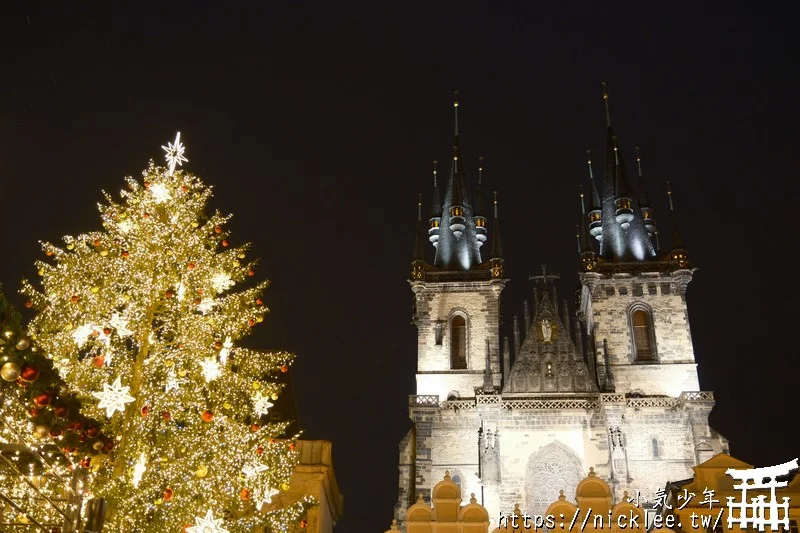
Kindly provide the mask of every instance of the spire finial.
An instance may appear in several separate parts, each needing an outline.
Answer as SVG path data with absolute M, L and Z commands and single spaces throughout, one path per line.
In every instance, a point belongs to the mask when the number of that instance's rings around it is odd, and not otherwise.
M 457 89 L 454 93 L 454 104 L 453 102 L 454 110 L 454 127 L 455 135 L 457 138 L 459 134 L 458 123 L 458 108 L 459 106 L 458 93 Z
M 671 186 L 670 187 L 670 182 L 668 179 L 666 183 L 667 184 L 667 188 L 669 203 L 671 213 L 672 212 L 674 212 L 674 208 L 673 204 Z
M 494 206 L 494 218 L 497 219 L 498 217 L 498 192 L 496 189 L 494 192 L 493 190 L 494 198 L 493 202 Z
M 482 185 L 482 180 L 483 160 L 483 156 L 479 156 L 478 161 L 479 159 L 478 176 L 478 185 Z
M 592 167 L 591 154 L 591 150 L 587 149 L 586 151 L 587 159 L 587 163 L 589 172 L 589 176 L 592 180 L 594 179 Z
M 613 147 L 615 159 L 615 163 L 618 167 L 619 165 L 619 156 L 617 138 L 616 135 L 612 136 L 613 143 Z
M 433 164 L 433 182 L 434 188 L 438 187 L 437 179 L 438 171 L 438 161 L 434 159 Z
M 582 250 L 581 241 L 580 236 L 579 225 L 576 224 L 575 229 L 576 227 L 576 238 L 578 250 L 579 255 L 580 254 Z
M 418 193 L 418 222 L 422 221 L 422 193 Z
M 638 169 L 638 175 L 641 179 L 642 175 L 642 168 L 641 161 L 640 148 L 637 144 L 637 146 L 635 146 L 636 156 L 637 165 Z
M 607 89 L 607 84 L 604 82 L 600 82 L 603 89 L 603 92 L 602 96 L 604 100 L 607 124 L 607 127 L 611 127 L 611 123 L 609 107 L 609 95 Z

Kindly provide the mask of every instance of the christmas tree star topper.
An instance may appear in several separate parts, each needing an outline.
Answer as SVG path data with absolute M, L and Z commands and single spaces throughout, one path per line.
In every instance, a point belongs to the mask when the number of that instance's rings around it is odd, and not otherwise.
M 166 153 L 165 156 L 169 166 L 168 176 L 172 176 L 176 166 L 182 166 L 182 162 L 188 162 L 188 159 L 184 157 L 185 147 L 180 141 L 180 132 L 177 132 L 174 144 L 169 142 L 167 146 L 162 146 Z

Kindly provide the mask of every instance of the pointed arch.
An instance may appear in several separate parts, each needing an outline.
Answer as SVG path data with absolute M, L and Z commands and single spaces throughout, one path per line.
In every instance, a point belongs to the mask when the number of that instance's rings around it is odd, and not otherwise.
M 458 309 L 454 309 L 450 314 L 448 319 L 450 352 L 450 369 L 455 370 L 464 370 L 468 368 L 469 338 L 469 323 L 468 316 L 464 310 Z
M 571 448 L 555 440 L 530 456 L 526 469 L 525 496 L 528 514 L 544 514 L 549 505 L 558 499 L 561 490 L 572 500 L 576 489 L 584 475 L 582 462 Z
M 649 363 L 653 363 L 658 362 L 657 348 L 652 308 L 642 302 L 635 302 L 628 307 L 628 318 L 631 337 L 631 357 L 634 362 Z

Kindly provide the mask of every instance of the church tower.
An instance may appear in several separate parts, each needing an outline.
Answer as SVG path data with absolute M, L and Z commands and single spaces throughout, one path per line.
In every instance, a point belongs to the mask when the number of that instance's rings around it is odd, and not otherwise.
M 694 271 L 679 236 L 676 223 L 671 248 L 658 251 L 658 234 L 653 211 L 645 185 L 638 146 L 636 156 L 638 180 L 636 193 L 631 185 L 617 137 L 611 124 L 608 93 L 604 83 L 603 93 L 606 109 L 607 135 L 606 162 L 601 201 L 598 197 L 589 159 L 590 210 L 582 222 L 584 231 L 588 223 L 591 237 L 585 235 L 581 242 L 579 279 L 581 284 L 579 317 L 589 338 L 590 351 L 599 384 L 604 391 L 677 397 L 681 392 L 700 390 L 688 318 L 686 291 Z
M 415 299 L 415 322 L 418 334 L 417 377 L 417 394 L 436 396 L 442 399 L 474 396 L 477 389 L 499 387 L 501 378 L 499 331 L 500 319 L 500 295 L 505 284 L 497 218 L 497 201 L 495 196 L 493 211 L 494 216 L 492 245 L 486 261 L 481 259 L 487 239 L 487 222 L 482 187 L 482 158 L 479 166 L 474 189 L 470 189 L 461 150 L 458 125 L 459 101 L 454 101 L 455 131 L 450 170 L 441 195 L 437 165 L 434 161 L 432 210 L 428 226 L 428 239 L 433 246 L 434 258 L 432 265 L 426 262 L 421 203 L 418 207 L 418 228 L 410 283 Z

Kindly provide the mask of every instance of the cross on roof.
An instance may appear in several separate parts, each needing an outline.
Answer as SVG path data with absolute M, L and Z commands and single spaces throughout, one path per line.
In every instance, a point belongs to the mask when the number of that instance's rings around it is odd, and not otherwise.
M 557 274 L 548 274 L 546 269 L 546 265 L 541 265 L 542 271 L 542 275 L 532 275 L 528 278 L 537 282 L 541 282 L 548 283 L 546 282 L 560 279 L 560 276 Z

